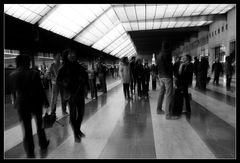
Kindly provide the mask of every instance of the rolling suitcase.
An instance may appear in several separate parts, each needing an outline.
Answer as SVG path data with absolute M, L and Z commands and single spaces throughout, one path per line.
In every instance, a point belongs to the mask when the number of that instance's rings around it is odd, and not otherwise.
M 177 88 L 175 89 L 174 89 L 173 104 L 172 109 L 171 111 L 172 115 L 179 116 L 181 115 L 183 108 L 183 99 L 184 101 L 183 97 L 184 98 L 182 89 Z

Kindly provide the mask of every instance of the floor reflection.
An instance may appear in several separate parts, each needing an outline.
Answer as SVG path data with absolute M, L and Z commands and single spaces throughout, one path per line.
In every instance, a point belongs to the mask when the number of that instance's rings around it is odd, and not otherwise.
M 207 110 L 203 107 L 194 101 L 191 101 L 192 112 L 191 113 L 191 117 L 189 120 L 190 125 L 194 128 L 203 140 L 208 146 L 210 148 L 217 158 L 234 158 L 235 156 L 235 129 L 230 125 L 212 113 Z

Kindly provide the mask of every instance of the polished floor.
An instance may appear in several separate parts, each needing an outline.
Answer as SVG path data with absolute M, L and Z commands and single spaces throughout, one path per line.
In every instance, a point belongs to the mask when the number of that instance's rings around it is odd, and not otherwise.
M 38 139 L 36 135 L 36 129 L 33 119 L 33 125 L 35 145 L 35 151 L 37 158 L 58 159 L 106 159 L 104 158 L 117 159 L 127 158 L 136 159 L 146 158 L 155 159 L 174 159 L 178 158 L 197 159 L 236 158 L 236 94 L 235 90 L 236 86 L 235 79 L 232 83 L 232 91 L 226 91 L 224 78 L 220 78 L 220 86 L 215 86 L 210 81 L 205 92 L 199 90 L 195 88 L 195 81 L 193 87 L 189 89 L 192 95 L 191 105 L 192 111 L 190 117 L 183 114 L 178 120 L 166 120 L 164 115 L 160 115 L 156 113 L 158 94 L 158 86 L 156 91 L 153 91 L 150 86 L 149 99 L 139 99 L 135 96 L 129 101 L 124 99 L 122 85 L 120 80 L 113 80 L 108 85 L 108 92 L 105 94 L 100 93 L 98 100 L 86 100 L 85 115 L 81 129 L 86 135 L 80 143 L 75 143 L 69 121 L 69 116 L 62 116 L 59 104 L 57 110 L 58 121 L 53 127 L 45 130 L 47 135 L 51 142 L 47 153 L 43 154 L 39 152 Z M 11 123 L 9 121 L 7 126 L 5 122 L 4 143 L 4 156 L 6 159 L 11 158 L 25 158 L 26 156 L 23 149 L 21 128 L 19 122 Z

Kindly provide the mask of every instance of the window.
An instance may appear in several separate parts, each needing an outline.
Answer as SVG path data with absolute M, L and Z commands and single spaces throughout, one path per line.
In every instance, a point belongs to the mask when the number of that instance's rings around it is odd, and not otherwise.
M 222 33 L 224 30 L 224 26 L 222 26 Z

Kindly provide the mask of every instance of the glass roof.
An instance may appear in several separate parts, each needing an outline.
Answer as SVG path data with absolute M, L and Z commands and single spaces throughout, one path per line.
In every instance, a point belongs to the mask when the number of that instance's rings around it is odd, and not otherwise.
M 208 15 L 224 14 L 235 6 L 235 4 L 55 4 L 4 4 L 4 13 L 12 16 L 32 24 L 36 24 L 40 27 L 81 43 L 114 56 L 122 58 L 124 56 L 130 57 L 136 54 L 136 49 L 127 31 L 149 30 L 158 29 L 188 27 L 201 26 L 209 24 L 213 21 Z

